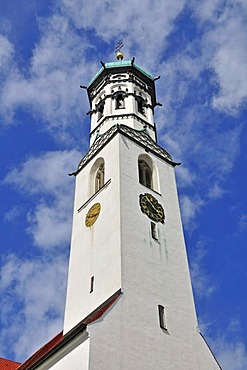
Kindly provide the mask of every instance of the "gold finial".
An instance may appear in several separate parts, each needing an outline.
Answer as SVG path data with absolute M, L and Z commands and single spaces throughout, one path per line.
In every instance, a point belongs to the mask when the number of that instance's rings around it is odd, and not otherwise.
M 121 49 L 124 45 L 122 41 L 119 41 L 115 49 L 116 56 L 118 60 L 123 60 L 124 56 L 124 55 L 121 51 Z
M 119 51 L 119 52 L 116 53 L 116 56 L 118 60 L 123 60 L 124 56 L 124 54 L 123 53 Z

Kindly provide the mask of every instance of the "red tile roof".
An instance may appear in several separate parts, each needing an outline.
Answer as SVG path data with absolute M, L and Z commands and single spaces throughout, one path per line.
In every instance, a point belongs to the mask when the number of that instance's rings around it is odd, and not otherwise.
M 61 345 L 66 342 L 67 339 L 76 331 L 77 327 L 80 328 L 85 327 L 87 325 L 100 318 L 122 293 L 120 288 L 118 291 L 114 293 L 114 294 L 95 310 L 83 320 L 74 328 L 68 333 L 64 336 L 62 331 L 58 334 L 42 347 L 38 350 L 29 358 L 22 364 L 16 363 L 16 367 L 2 367 L 0 362 L 0 370 L 27 370 L 44 356 L 46 355 L 61 343 Z M 7 361 L 9 360 L 4 360 Z
M 58 334 L 42 347 L 38 350 L 17 369 L 20 370 L 26 370 L 43 356 L 47 353 L 59 343 L 62 341 L 63 337 L 63 332 L 61 332 Z
M 108 309 L 117 299 L 120 294 L 121 294 L 121 290 L 119 290 L 111 297 L 101 305 L 89 315 L 83 320 L 83 324 L 84 323 L 87 325 L 100 318 Z
M 20 365 L 20 363 L 13 361 L 1 358 L 0 359 L 0 370 L 16 370 Z

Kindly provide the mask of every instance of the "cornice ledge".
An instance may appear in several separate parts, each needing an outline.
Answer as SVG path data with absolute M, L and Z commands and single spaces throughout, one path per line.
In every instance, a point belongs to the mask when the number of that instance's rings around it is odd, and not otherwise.
M 145 129 L 140 130 L 136 130 L 125 125 L 121 124 L 115 124 L 107 131 L 98 137 L 81 160 L 75 172 L 68 174 L 71 175 L 77 175 L 86 164 L 118 133 L 120 133 L 128 137 L 133 140 L 139 145 L 145 148 L 146 151 L 150 151 L 154 154 L 163 159 L 175 167 L 176 165 L 180 165 L 180 163 L 174 162 L 171 155 L 164 149 L 159 145 L 146 133 Z

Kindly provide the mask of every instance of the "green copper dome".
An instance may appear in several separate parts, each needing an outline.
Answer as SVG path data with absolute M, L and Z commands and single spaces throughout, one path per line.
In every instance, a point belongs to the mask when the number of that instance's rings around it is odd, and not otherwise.
M 97 77 L 101 74 L 104 69 L 124 67 L 125 66 L 131 66 L 137 69 L 146 76 L 150 79 L 153 80 L 153 79 L 152 75 L 136 64 L 132 63 L 132 61 L 128 60 L 129 61 L 119 60 L 115 62 L 113 62 L 105 63 L 104 65 L 91 80 L 88 85 L 88 87 L 95 81 Z

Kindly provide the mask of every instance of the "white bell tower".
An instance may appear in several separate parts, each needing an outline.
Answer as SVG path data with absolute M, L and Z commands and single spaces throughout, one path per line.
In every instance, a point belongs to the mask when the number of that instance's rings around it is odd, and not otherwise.
M 74 173 L 76 180 L 74 211 L 69 270 L 63 334 L 68 343 L 66 355 L 54 369 L 64 369 L 69 368 L 87 370 L 163 370 L 212 370 L 220 367 L 198 329 L 183 233 L 174 172 L 175 163 L 168 152 L 157 144 L 156 130 L 153 115 L 156 99 L 154 80 L 151 75 L 136 64 L 134 58 L 130 61 L 123 60 L 123 55 L 119 50 L 117 62 L 102 63 L 102 67 L 87 87 L 90 104 L 91 128 L 89 149 Z

